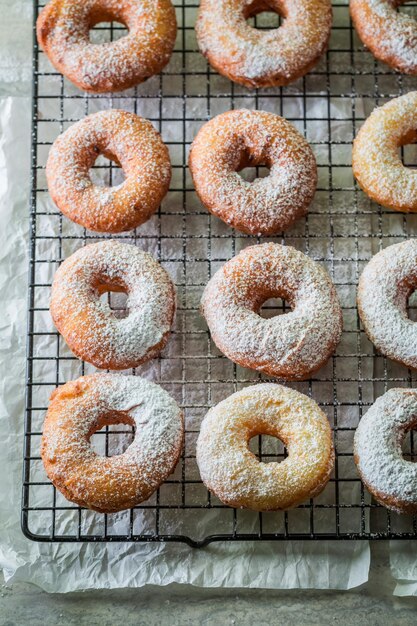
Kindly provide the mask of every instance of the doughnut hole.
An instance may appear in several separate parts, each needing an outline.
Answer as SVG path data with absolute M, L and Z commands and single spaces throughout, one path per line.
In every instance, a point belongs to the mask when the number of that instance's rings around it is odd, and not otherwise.
M 238 173 L 244 181 L 251 183 L 255 180 L 259 178 L 264 178 L 268 176 L 270 172 L 269 167 L 260 165 L 262 166 L 250 167 L 246 167 L 238 171 Z
M 285 314 L 291 311 L 291 308 L 287 302 L 280 298 L 270 298 L 263 303 L 258 313 L 262 318 L 266 319 L 270 319 L 279 315 Z
M 417 322 L 417 291 L 413 291 L 409 297 L 408 299 L 407 308 L 408 315 L 409 319 L 415 322 Z
M 245 182 L 253 183 L 255 180 L 269 176 L 272 164 L 265 148 L 258 152 L 254 152 L 253 148 L 246 145 L 247 138 L 243 136 L 244 147 L 237 141 L 235 147 L 235 154 L 231 153 L 230 158 L 233 164 L 232 167 Z
M 90 43 L 97 44 L 109 43 L 117 40 L 128 34 L 128 27 L 121 16 L 118 10 L 113 11 L 100 8 L 92 8 L 88 17 L 88 26 Z
M 109 155 L 105 155 L 99 154 L 96 161 L 92 166 L 89 171 L 90 178 L 94 185 L 105 188 L 106 187 L 115 187 L 121 185 L 125 180 L 125 176 L 124 172 L 116 158 Z
M 417 143 L 410 143 L 399 148 L 399 154 L 402 162 L 404 166 L 410 169 L 417 169 Z
M 402 442 L 402 450 L 403 458 L 407 461 L 413 462 L 417 462 L 417 432 L 414 430 L 409 430 L 405 435 Z
M 404 166 L 411 169 L 416 169 L 417 165 L 417 132 L 413 127 L 396 139 L 395 145 L 397 148 L 397 155 Z
M 128 31 L 126 25 L 119 21 L 114 21 L 110 19 L 107 21 L 102 21 L 89 28 L 89 41 L 93 44 L 101 44 L 113 42 L 127 35 Z
M 260 462 L 266 463 L 277 462 L 281 462 L 287 457 L 287 451 L 282 441 L 277 437 L 265 434 L 263 435 L 256 435 L 251 438 L 249 442 L 249 450 L 258 458 Z
M 99 428 L 90 434 L 90 444 L 95 453 L 101 456 L 111 457 L 123 454 L 133 441 L 135 432 L 133 419 L 125 413 L 113 413 L 101 421 Z
M 249 25 L 257 30 L 267 31 L 268 30 L 274 30 L 280 27 L 285 16 L 283 11 L 278 2 L 273 0 L 254 0 L 254 2 L 247 7 L 244 15 L 245 19 Z
M 101 284 L 97 286 L 100 295 L 100 299 L 105 303 L 106 303 L 113 315 L 118 319 L 126 318 L 129 314 L 128 303 L 128 295 L 127 290 L 123 285 L 105 284 Z
M 408 2 L 412 3 L 412 0 L 397 0 L 395 3 L 397 12 L 407 14 L 416 19 L 417 19 L 417 6 L 413 5 L 414 6 L 407 6 Z

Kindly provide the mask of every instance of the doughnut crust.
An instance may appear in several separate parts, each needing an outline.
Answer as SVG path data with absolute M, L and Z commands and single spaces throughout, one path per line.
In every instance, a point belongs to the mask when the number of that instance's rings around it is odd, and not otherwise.
M 350 13 L 356 30 L 361 40 L 377 59 L 387 64 L 400 72 L 413 75 L 417 75 L 417 21 L 410 15 L 397 12 L 396 7 L 403 5 L 405 0 L 350 0 Z
M 342 314 L 335 289 L 327 272 L 323 267 L 292 247 L 271 243 L 266 243 L 246 248 L 222 267 L 209 282 L 202 296 L 201 309 L 209 327 L 214 343 L 228 358 L 239 365 L 263 372 L 268 375 L 286 380 L 302 380 L 307 378 L 327 361 L 340 339 L 342 328 Z M 265 320 L 258 314 L 262 304 L 271 297 L 281 297 L 291 305 L 292 312 Z
M 175 288 L 167 272 L 147 253 L 132 245 L 109 240 L 88 245 L 78 250 L 61 264 L 53 280 L 50 305 L 52 319 L 73 353 L 98 368 L 118 370 L 131 368 L 157 356 L 167 343 L 175 311 Z M 106 301 L 100 299 L 101 294 L 110 291 L 127 292 L 127 317 L 120 319 L 115 316 Z
M 317 181 L 317 168 L 315 158 L 309 145 L 300 133 L 286 120 L 272 113 L 244 109 L 231 111 L 218 115 L 203 126 L 198 133 L 191 147 L 189 165 L 198 196 L 207 209 L 225 222 L 243 232 L 254 235 L 271 235 L 285 230 L 306 213 L 315 193 Z M 266 178 L 259 178 L 250 183 L 242 179 L 238 172 L 247 166 L 266 165 L 271 171 Z
M 99 232 L 118 233 L 133 229 L 148 220 L 157 210 L 169 187 L 171 176 L 171 167 L 169 153 L 160 135 L 148 120 L 123 110 L 107 110 L 90 115 L 73 125 L 56 139 L 49 153 L 46 170 L 49 193 L 59 209 L 70 219 L 88 229 Z M 100 154 L 120 164 L 125 175 L 125 181 L 118 186 L 104 187 L 92 183 L 89 171 Z
M 201 0 L 196 27 L 197 41 L 201 51 L 214 69 L 231 80 L 250 88 L 256 88 L 286 85 L 307 73 L 316 63 L 327 48 L 332 24 L 332 8 L 330 0 Z M 251 27 L 246 20 L 263 11 L 273 11 L 283 16 L 285 20 L 279 28 L 263 31 Z
M 37 22 L 37 36 L 39 44 L 55 68 L 81 89 L 88 92 L 96 93 L 120 91 L 134 86 L 160 72 L 169 61 L 175 42 L 177 29 L 175 11 L 170 0 L 50 0 L 40 13 Z M 98 22 L 120 22 L 128 28 L 128 34 L 116 41 L 102 44 L 90 43 L 89 32 Z
M 197 461 L 202 479 L 208 489 L 224 503 L 235 508 L 246 508 L 257 511 L 269 511 L 289 509 L 319 494 L 328 482 L 334 463 L 334 451 L 328 419 L 313 400 L 295 390 L 275 384 L 258 384 L 244 389 L 230 396 L 211 409 L 203 420 L 197 443 Z M 261 433 L 279 438 L 285 445 L 288 455 L 282 462 L 261 463 L 248 447 L 250 439 Z
M 402 443 L 407 432 L 417 427 L 417 391 L 413 389 L 391 389 L 376 401 L 360 421 L 354 437 L 354 459 L 361 478 L 367 488 L 376 500 L 382 505 L 399 513 L 417 513 L 417 464 L 403 458 Z
M 158 385 L 139 377 L 110 374 L 93 374 L 65 384 L 53 392 L 44 424 L 41 448 L 41 455 L 47 475 L 59 491 L 69 500 L 81 506 L 105 513 L 117 512 L 137 505 L 150 497 L 175 468 L 182 450 L 184 430 L 183 414 L 173 398 Z M 121 423 L 135 426 L 134 440 L 122 454 L 107 457 L 96 454 L 89 443 L 93 433 L 108 425 Z
M 417 171 L 406 167 L 402 163 L 399 152 L 400 147 L 417 141 L 417 90 L 389 101 L 381 107 L 374 110 L 361 128 L 353 144 L 352 162 L 354 175 L 363 191 L 374 201 L 390 209 L 406 212 L 417 212 Z
M 417 287 L 417 240 L 411 239 L 404 242 L 389 246 L 374 256 L 365 267 L 359 281 L 357 298 L 359 315 L 368 337 L 380 352 L 391 359 L 413 369 L 417 369 L 417 324 L 409 319 L 407 311 L 408 298 Z

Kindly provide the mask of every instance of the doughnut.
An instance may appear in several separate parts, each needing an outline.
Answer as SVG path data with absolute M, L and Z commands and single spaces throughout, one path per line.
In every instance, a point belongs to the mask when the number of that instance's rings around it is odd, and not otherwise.
M 96 93 L 122 91 L 138 84 L 161 71 L 169 61 L 174 47 L 177 29 L 175 11 L 170 0 L 51 0 L 40 13 L 37 22 L 37 38 L 40 46 L 56 69 L 83 91 Z M 128 34 L 116 41 L 100 44 L 90 43 L 89 32 L 98 22 L 120 22 L 129 30 Z
M 46 174 L 50 195 L 60 210 L 70 219 L 88 229 L 99 232 L 117 233 L 136 228 L 150 218 L 158 208 L 169 187 L 171 176 L 171 167 L 169 153 L 159 134 L 148 120 L 122 110 L 107 110 L 92 114 L 73 125 L 56 139 L 49 153 L 46 168 Z M 100 154 L 120 164 L 126 177 L 119 186 L 103 187 L 92 183 L 89 171 Z
M 249 88 L 258 88 L 287 85 L 308 72 L 316 63 L 327 48 L 331 30 L 332 20 L 331 0 L 259 0 L 201 0 L 196 26 L 197 39 L 200 50 L 215 70 L 228 78 Z M 250 26 L 246 20 L 264 11 L 273 11 L 285 19 L 281 27 L 270 30 L 259 30 Z
M 376 401 L 362 418 L 355 433 L 354 444 L 354 459 L 359 473 L 364 484 L 375 499 L 382 505 L 399 513 L 417 513 L 417 464 L 403 459 L 402 443 L 407 432 L 417 427 L 417 389 L 391 389 Z
M 413 75 L 417 74 L 417 21 L 410 15 L 396 12 L 397 7 L 401 6 L 407 0 L 350 0 L 350 12 L 354 26 L 361 40 L 377 59 L 387 64 L 400 72 Z
M 218 115 L 203 126 L 198 133 L 191 147 L 189 165 L 198 196 L 209 211 L 230 225 L 247 234 L 273 235 L 286 229 L 298 219 L 306 214 L 315 192 L 317 181 L 317 168 L 315 158 L 309 144 L 289 122 L 273 113 L 243 109 L 231 111 Z M 247 166 L 266 165 L 271 171 L 266 178 L 257 178 L 251 184 L 242 179 L 238 172 Z
M 212 408 L 203 420 L 197 443 L 197 462 L 203 482 L 223 503 L 236 508 L 246 508 L 257 511 L 272 511 L 292 508 L 306 500 L 315 497 L 323 490 L 329 479 L 334 465 L 334 451 L 330 426 L 326 416 L 312 399 L 292 389 L 276 384 L 266 383 L 246 388 L 233 394 Z M 288 455 L 282 462 L 262 463 L 249 449 L 248 445 L 251 438 L 261 434 L 277 437 L 285 445 Z
M 365 267 L 359 281 L 357 301 L 359 314 L 366 333 L 371 341 L 382 354 L 407 367 L 417 370 L 417 324 L 408 318 L 407 307 L 409 297 L 417 287 L 417 240 L 410 240 L 390 246 L 375 255 Z
M 417 90 L 389 101 L 381 107 L 374 110 L 361 128 L 354 142 L 352 157 L 354 174 L 360 186 L 367 195 L 377 203 L 394 210 L 408 212 L 417 212 L 417 171 L 404 166 L 401 160 L 399 152 L 400 147 L 417 141 Z
M 263 372 L 268 375 L 286 380 L 304 380 L 324 364 L 333 352 L 341 336 L 342 324 L 342 314 L 335 289 L 328 274 L 324 268 L 294 248 L 272 243 L 266 243 L 247 248 L 227 262 L 211 279 L 203 292 L 201 310 L 210 330 L 212 339 L 221 352 L 234 362 L 242 366 Z M 258 314 L 262 304 L 272 297 L 284 298 L 292 309 L 289 313 L 268 319 L 263 318 Z
M 157 385 L 140 377 L 101 373 L 85 376 L 61 386 L 52 393 L 44 424 L 41 445 L 41 456 L 48 477 L 65 498 L 83 507 L 106 513 L 115 512 L 130 508 L 149 498 L 174 470 L 182 450 L 184 433 L 183 414 L 175 401 L 167 392 Z M 90 437 L 102 428 L 112 424 L 126 424 L 135 427 L 134 440 L 123 453 L 108 457 L 97 454 L 90 444 Z
M 54 324 L 65 340 L 71 351 L 78 357 L 98 368 L 118 370 L 134 367 L 158 355 L 167 343 L 175 311 L 175 288 L 167 272 L 147 253 L 131 245 L 109 240 L 88 245 L 78 250 L 63 262 L 56 273 L 52 284 L 50 311 Z M 120 319 L 113 314 L 107 302 L 100 299 L 101 294 L 111 291 L 127 293 L 127 317 Z

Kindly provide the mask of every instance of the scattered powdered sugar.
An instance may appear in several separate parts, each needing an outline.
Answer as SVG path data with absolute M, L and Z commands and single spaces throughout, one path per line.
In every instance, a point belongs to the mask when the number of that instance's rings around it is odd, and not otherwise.
M 410 74 L 417 74 L 417 21 L 410 15 L 396 12 L 396 7 L 404 2 L 395 2 L 388 0 L 350 0 L 350 10 L 355 27 L 362 41 L 371 51 L 376 58 L 388 64 L 399 71 Z
M 95 113 L 74 124 L 56 139 L 49 153 L 46 169 L 49 192 L 60 210 L 71 219 L 89 229 L 101 232 L 124 232 L 145 222 L 157 209 L 168 189 L 171 177 L 171 166 L 168 150 L 159 134 L 148 120 L 123 110 L 108 110 Z M 112 187 L 101 187 L 93 184 L 89 172 L 100 153 L 117 161 L 123 169 L 126 179 L 122 184 Z
M 38 41 L 57 69 L 84 90 L 95 92 L 117 91 L 129 88 L 160 72 L 169 61 L 175 42 L 177 29 L 175 11 L 170 0 L 50 0 L 39 16 L 37 24 Z M 116 21 L 125 24 L 129 31 L 127 35 L 114 42 L 99 44 L 91 44 L 89 38 L 89 30 L 96 24 L 103 21 Z
M 329 424 L 326 416 L 312 399 L 294 390 L 275 384 L 258 384 L 235 393 L 210 410 L 203 421 L 197 444 L 197 461 L 202 478 L 207 487 L 226 503 L 236 507 L 245 507 L 255 510 L 273 510 L 290 508 L 319 493 L 328 481 L 334 462 L 334 452 Z M 249 439 L 258 434 L 265 434 L 277 437 L 286 445 L 288 456 L 283 462 L 261 463 L 248 448 Z
M 362 479 L 375 498 L 387 506 L 399 512 L 417 510 L 417 463 L 413 463 L 404 459 L 401 446 L 406 432 L 413 429 L 417 424 L 417 391 L 410 389 L 391 389 L 376 401 L 361 420 L 355 434 L 354 447 L 355 460 Z
M 340 338 L 342 327 L 342 314 L 335 289 L 327 272 L 323 267 L 292 247 L 271 243 L 246 248 L 224 265 L 209 282 L 203 294 L 201 307 L 215 343 L 222 352 L 233 361 L 245 367 L 249 367 L 286 380 L 304 379 L 324 364 L 334 350 Z M 280 297 L 288 301 L 293 311 L 270 319 L 263 319 L 258 313 L 263 303 L 271 297 Z
M 407 311 L 408 296 L 417 288 L 417 240 L 410 239 L 404 242 L 389 246 L 374 256 L 366 266 L 360 278 L 358 288 L 358 310 L 366 332 L 370 339 L 383 354 L 412 368 L 417 368 L 417 324 L 408 318 Z
M 415 141 L 417 137 L 417 90 L 394 99 L 373 111 L 360 130 L 354 142 L 352 159 L 354 174 L 363 190 L 374 200 L 382 205 L 396 210 L 407 211 L 417 211 L 417 171 L 411 169 L 404 166 L 400 158 L 399 147 Z
M 133 506 L 148 498 L 174 469 L 182 449 L 184 428 L 182 411 L 168 393 L 156 384 L 136 376 L 124 376 L 112 374 L 93 374 L 65 384 L 53 393 L 45 422 L 42 443 L 42 456 L 48 476 L 67 498 L 90 508 L 105 511 L 115 511 Z M 110 457 L 99 456 L 92 449 L 90 439 L 92 434 L 103 427 L 115 423 L 125 423 L 135 426 L 135 435 L 132 443 L 123 454 Z
M 207 208 L 225 222 L 238 229 L 251 234 L 274 234 L 287 228 L 298 218 L 305 214 L 315 193 L 317 178 L 316 162 L 310 146 L 300 133 L 286 120 L 272 113 L 243 109 L 224 113 L 215 117 L 202 127 L 192 145 L 189 163 L 197 193 Z M 269 175 L 250 183 L 242 179 L 237 170 L 256 165 L 267 165 L 270 169 Z
M 267 31 L 263 31 L 250 27 L 246 19 L 259 12 L 260 4 L 253 0 L 202 0 L 196 25 L 197 40 L 201 51 L 216 70 L 233 80 L 249 87 L 273 86 L 287 84 L 305 73 L 311 68 L 326 49 L 330 35 L 332 19 L 331 0 L 299 1 L 290 3 L 273 0 L 266 5 L 270 10 L 285 14 L 285 19 L 281 27 Z
M 132 368 L 157 355 L 167 342 L 175 311 L 175 288 L 167 272 L 147 253 L 132 245 L 107 240 L 83 247 L 64 261 L 58 270 L 53 281 L 50 308 L 55 325 L 75 354 L 99 368 L 122 369 Z M 127 305 L 128 313 L 126 318 L 120 319 L 116 318 L 105 301 L 100 300 L 100 293 L 116 289 L 128 293 Z

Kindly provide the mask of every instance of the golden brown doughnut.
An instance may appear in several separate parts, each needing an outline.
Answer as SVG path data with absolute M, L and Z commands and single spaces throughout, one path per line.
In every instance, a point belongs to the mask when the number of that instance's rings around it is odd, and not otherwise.
M 160 72 L 169 61 L 175 42 L 177 29 L 175 11 L 170 0 L 51 0 L 40 13 L 37 22 L 37 34 L 38 42 L 56 69 L 82 90 L 95 93 L 120 91 L 134 86 Z M 102 44 L 90 43 L 89 32 L 98 22 L 120 22 L 128 28 L 128 34 L 116 41 Z
M 400 72 L 413 75 L 417 74 L 417 21 L 410 15 L 395 10 L 407 0 L 350 0 L 350 13 L 356 30 L 361 40 L 377 59 L 387 64 Z
M 400 147 L 417 141 L 417 90 L 389 101 L 381 107 L 374 110 L 362 126 L 353 144 L 352 162 L 354 175 L 363 191 L 374 201 L 393 210 L 408 212 L 417 212 L 417 171 L 407 167 L 402 163 L 399 151 Z
M 244 389 L 230 396 L 209 411 L 202 423 L 197 445 L 197 461 L 201 476 L 208 489 L 227 505 L 238 508 L 246 508 L 258 511 L 272 511 L 292 508 L 309 498 L 315 497 L 323 490 L 329 479 L 334 463 L 334 451 L 330 426 L 326 416 L 312 399 L 292 389 L 276 384 L 258 384 Z M 275 436 L 284 443 L 288 456 L 280 462 L 263 463 L 248 449 L 249 439 L 260 434 Z
M 244 109 L 231 111 L 218 115 L 203 126 L 198 133 L 192 145 L 189 160 L 189 165 L 198 196 L 209 211 L 230 225 L 245 233 L 256 235 L 272 235 L 288 228 L 296 220 L 306 214 L 315 192 L 317 181 L 317 168 L 315 158 L 309 145 L 300 133 L 286 120 L 272 113 Z M 267 177 L 255 179 L 252 183 L 243 180 L 238 172 L 247 166 L 265 165 L 271 170 Z
M 158 355 L 167 343 L 175 311 L 175 288 L 167 272 L 147 253 L 132 245 L 109 240 L 88 245 L 78 250 L 62 263 L 54 277 L 51 294 L 50 311 L 55 325 L 75 355 L 99 368 L 119 370 L 134 367 Z M 101 294 L 110 291 L 119 291 L 127 293 L 127 317 L 120 319 L 113 314 L 107 302 L 100 299 Z
M 182 412 L 172 397 L 158 385 L 139 377 L 110 374 L 93 374 L 65 384 L 53 392 L 44 424 L 41 448 L 41 455 L 47 475 L 58 490 L 69 500 L 81 506 L 105 513 L 115 512 L 133 507 L 150 497 L 175 468 L 182 450 L 184 429 Z M 107 457 L 96 454 L 90 444 L 91 435 L 105 426 L 121 423 L 135 427 L 134 440 L 122 454 Z
M 269 375 L 287 380 L 301 380 L 307 378 L 327 361 L 340 339 L 342 327 L 342 314 L 335 289 L 327 272 L 323 267 L 292 247 L 271 243 L 248 247 L 226 263 L 210 280 L 202 296 L 201 309 L 209 327 L 214 343 L 228 358 L 242 366 L 261 371 Z M 263 318 L 258 314 L 262 304 L 271 297 L 281 297 L 291 305 L 291 312 L 268 319 Z
M 417 391 L 413 389 L 399 389 L 391 389 L 376 401 L 362 418 L 355 433 L 354 446 L 354 459 L 362 480 L 375 499 L 384 506 L 399 513 L 417 513 L 417 464 L 403 458 L 402 443 L 407 432 L 417 427 Z
M 331 0 L 201 0 L 196 27 L 197 39 L 201 52 L 218 72 L 231 80 L 250 88 L 286 85 L 307 73 L 316 63 L 327 47 L 330 35 L 332 20 Z M 266 31 L 258 30 L 248 24 L 247 19 L 263 11 L 272 11 L 279 14 L 285 18 L 283 24 L 278 28 Z
M 148 120 L 123 110 L 107 110 L 90 115 L 73 125 L 56 139 L 49 153 L 46 169 L 49 193 L 58 207 L 69 219 L 93 231 L 113 233 L 123 232 L 137 227 L 150 218 L 158 208 L 169 187 L 171 172 L 169 153 L 160 135 Z M 89 172 L 100 153 L 120 164 L 126 177 L 124 183 L 111 187 L 103 187 L 92 183 Z

